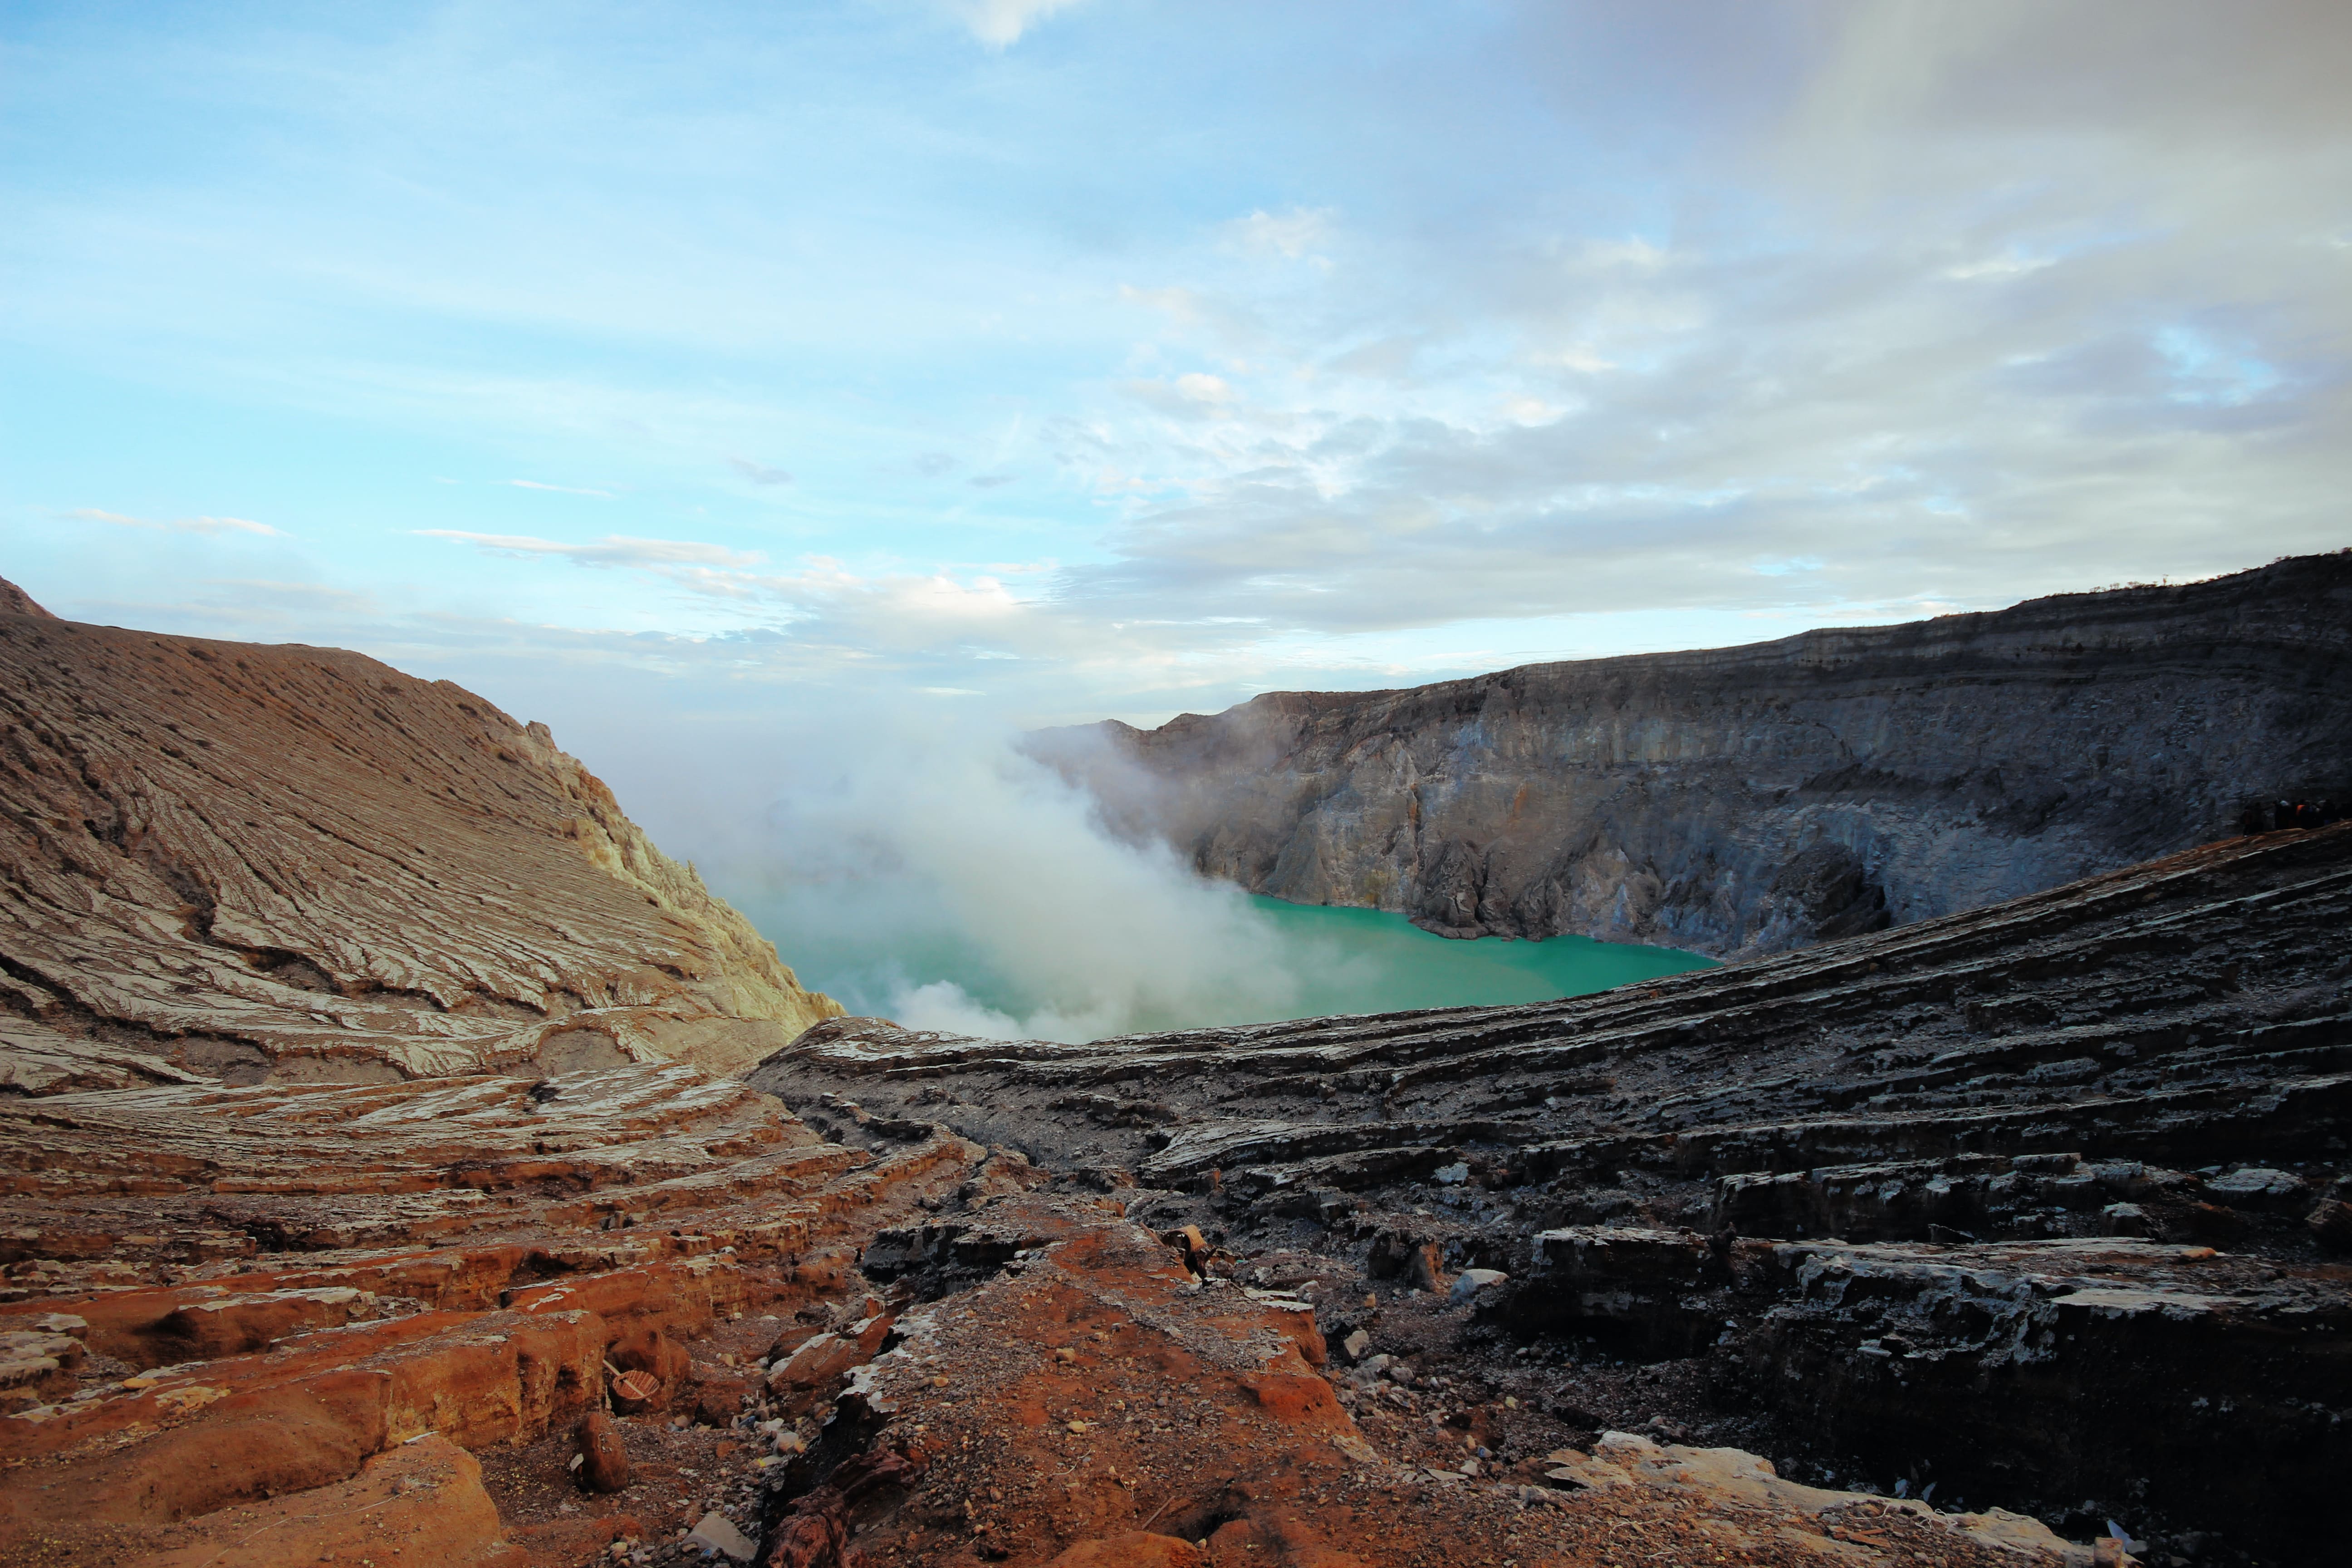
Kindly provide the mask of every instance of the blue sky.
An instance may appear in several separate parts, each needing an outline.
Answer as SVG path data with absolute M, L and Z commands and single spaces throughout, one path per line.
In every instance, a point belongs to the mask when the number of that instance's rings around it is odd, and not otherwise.
M 1213 710 L 1267 688 L 1389 686 L 1539 658 L 1756 640 L 1814 625 L 1900 619 L 2129 579 L 2196 576 L 2352 542 L 2350 8 L 2337 5 L 1295 4 L 881 0 L 783 5 L 56 5 L 19 1 L 0 20 L 6 224 L 0 226 L 0 570 L 62 615 L 212 636 L 351 645 L 587 735 L 620 704 L 746 712 L 783 703 L 966 704 L 1018 724 Z

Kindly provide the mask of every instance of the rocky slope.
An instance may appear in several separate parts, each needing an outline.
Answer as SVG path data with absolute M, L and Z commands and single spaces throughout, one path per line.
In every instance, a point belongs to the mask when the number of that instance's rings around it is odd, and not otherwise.
M 2352 792 L 2352 553 L 2339 552 L 2195 584 L 2056 596 L 2000 611 L 1886 627 L 1826 631 L 1738 648 L 1542 665 L 1401 691 L 1270 694 L 1213 717 L 1185 715 L 1147 732 L 1115 722 L 1034 737 L 1035 751 L 1092 784 L 1118 825 L 1167 838 L 1202 871 L 1288 900 L 1395 909 L 1444 935 L 1542 937 L 1567 931 L 1743 957 L 1976 907 L 2163 854 L 2233 829 L 2248 802 Z
M 1456 1345 L 1463 1312 L 1399 1279 L 1367 1280 L 1342 1258 L 1171 1246 L 1087 1181 L 917 1122 L 886 1129 L 872 1150 L 824 1141 L 766 1096 L 683 1066 L 635 1066 L 526 1081 L 506 1074 L 383 1085 L 178 1086 L 0 1102 L 0 1563 L 102 1568 L 270 1568 L 312 1562 L 529 1568 L 759 1562 L 772 1568 L 1010 1563 L 1016 1568 L 1342 1568 L 1443 1561 L 1596 1563 L 1627 1559 L 1797 1565 L 1888 1546 L 1944 1568 L 2088 1568 L 2093 1557 L 2032 1520 L 1790 1483 L 1750 1453 L 1587 1432 L 1533 1404 L 1468 1412 L 1445 1375 L 1528 1381 L 1509 1357 Z M 1334 1357 L 1316 1322 L 1318 1287 L 1401 1349 L 1413 1344 L 1426 1394 Z
M 2038 1513 L 2078 1530 L 2116 1518 L 2173 1562 L 2326 1556 L 2336 1542 L 2335 1481 L 2352 1453 L 2352 826 L 2235 839 L 1988 909 L 1556 1004 L 1319 1020 L 1062 1046 L 909 1033 L 873 1019 L 828 1022 L 751 1075 L 844 1138 L 935 1122 L 1091 1182 L 1155 1224 L 1272 1259 L 1275 1284 L 1316 1279 L 1321 1332 L 1359 1361 L 1360 1411 L 1394 1409 L 1392 1363 L 1484 1446 L 1507 1457 L 1551 1438 L 1524 1411 L 1574 1426 L 1687 1434 L 1783 1458 L 1782 1472 L 1853 1477 Z M 1454 1316 L 1433 1327 L 1362 1292 L 1361 1276 L 1441 1290 L 1458 1268 Z
M 544 1072 L 677 1057 L 723 1070 L 746 1066 L 840 1008 L 803 988 L 748 922 L 651 845 L 605 789 L 538 725 L 525 726 L 454 684 L 417 680 L 348 651 L 215 642 L 62 622 L 0 582 L 0 1089 L 36 1093 L 145 1082 L 362 1080 L 515 1067 Z

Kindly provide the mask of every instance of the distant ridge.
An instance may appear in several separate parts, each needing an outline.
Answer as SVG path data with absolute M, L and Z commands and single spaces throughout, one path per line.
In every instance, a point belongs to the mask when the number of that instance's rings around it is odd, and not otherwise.
M 0 615 L 10 615 L 55 619 L 51 613 L 36 602 L 16 584 L 4 578 L 0 578 Z
M 1872 628 L 1819 630 L 1750 647 L 1545 664 L 1395 691 L 1268 694 L 1213 716 L 1182 715 L 1148 732 L 1115 721 L 1033 735 L 1032 750 L 1094 786 L 1112 820 L 1132 835 L 1165 837 L 1202 873 L 1293 901 L 1396 909 L 1443 935 L 1537 937 L 1570 931 L 1741 957 L 1982 906 L 2234 833 L 2248 802 L 2352 787 L 2352 553 L 2339 551 L 2200 583 L 2052 596 L 1994 611 Z

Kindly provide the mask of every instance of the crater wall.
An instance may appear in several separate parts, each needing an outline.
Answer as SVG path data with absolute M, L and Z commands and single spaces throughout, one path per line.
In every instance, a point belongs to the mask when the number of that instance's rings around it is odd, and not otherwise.
M 2192 584 L 2054 596 L 2000 610 L 1888 626 L 1817 631 L 1751 647 L 1539 665 L 1396 691 L 1268 694 L 1213 716 L 1182 715 L 1150 731 L 1112 722 L 1038 733 L 1033 751 L 1092 786 L 1125 832 L 1165 837 L 1202 872 L 1292 901 L 1398 910 L 1441 935 L 1540 938 L 1568 932 L 1745 957 L 1973 909 L 2159 856 L 2234 831 L 2244 805 L 2280 795 L 2339 795 L 2352 783 L 2352 552 L 2336 552 Z

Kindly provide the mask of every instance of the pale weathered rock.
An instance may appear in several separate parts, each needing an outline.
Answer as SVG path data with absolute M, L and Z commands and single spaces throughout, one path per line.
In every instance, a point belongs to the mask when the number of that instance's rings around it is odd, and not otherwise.
M 1471 1302 L 1482 1291 L 1506 1281 L 1510 1277 L 1502 1270 L 1473 1268 L 1463 1271 L 1454 1280 L 1449 1293 L 1451 1300 L 1457 1305 Z
M 839 1008 L 800 985 L 746 921 L 649 843 L 605 789 L 539 726 L 524 726 L 458 687 L 411 679 L 355 653 L 155 636 L 29 615 L 0 600 L 0 1089 L 34 1094 L 172 1081 L 362 1081 L 497 1068 L 548 1074 L 679 1057 L 723 1070 L 746 1065 Z
M 716 1511 L 706 1513 L 686 1538 L 688 1546 L 719 1552 L 733 1562 L 749 1563 L 757 1552 L 757 1546 L 730 1521 Z

